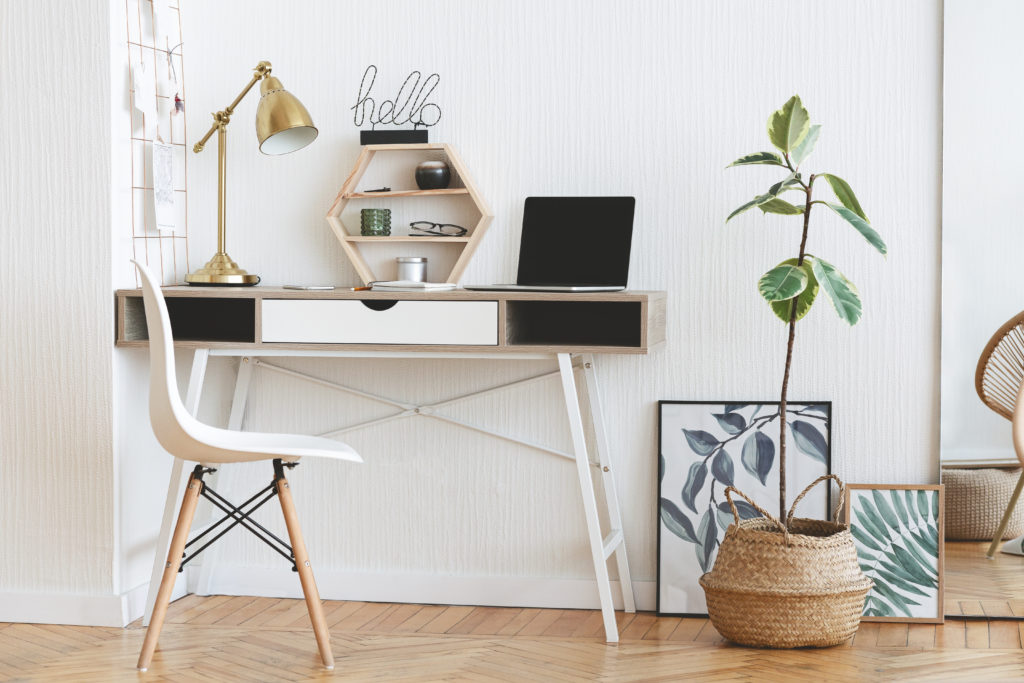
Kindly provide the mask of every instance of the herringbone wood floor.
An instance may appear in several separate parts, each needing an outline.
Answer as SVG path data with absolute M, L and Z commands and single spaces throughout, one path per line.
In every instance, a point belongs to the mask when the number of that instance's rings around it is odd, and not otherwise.
M 7 681 L 285 681 L 335 678 L 340 680 L 609 681 L 668 680 L 777 680 L 814 679 L 825 681 L 899 680 L 963 680 L 1024 678 L 1024 651 L 1020 650 L 1022 625 L 1014 622 L 951 622 L 939 627 L 927 625 L 864 624 L 851 644 L 827 650 L 767 651 L 726 645 L 705 619 L 658 618 L 651 614 L 619 615 L 623 641 L 616 647 L 602 643 L 600 614 L 594 611 L 490 608 L 350 602 L 325 603 L 338 668 L 333 673 L 321 670 L 303 601 L 228 596 L 188 597 L 173 603 L 152 668 L 145 676 L 133 670 L 144 632 L 138 622 L 125 629 L 21 624 L 0 624 L 0 679 Z
M 138 622 L 125 629 L 0 623 L 0 681 L 214 681 L 391 680 L 556 681 L 757 680 L 761 681 L 998 680 L 1024 679 L 1024 621 L 949 621 L 944 625 L 863 624 L 852 643 L 826 650 L 770 651 L 726 645 L 706 619 L 659 618 L 650 613 L 618 614 L 622 641 L 617 647 L 603 643 L 601 617 L 597 611 L 494 608 L 326 601 L 325 606 L 338 668 L 332 673 L 322 670 L 303 601 L 230 596 L 187 597 L 172 604 L 154 662 L 146 675 L 134 670 L 144 631 Z M 993 563 L 977 559 L 979 544 L 950 544 L 947 565 L 950 587 L 946 607 L 968 615 L 1024 615 L 1024 579 L 1024 558 L 1011 558 Z

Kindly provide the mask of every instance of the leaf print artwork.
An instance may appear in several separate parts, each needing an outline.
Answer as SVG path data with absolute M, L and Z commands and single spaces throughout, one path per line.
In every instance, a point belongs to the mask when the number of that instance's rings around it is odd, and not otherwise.
M 659 557 L 658 612 L 664 614 L 707 614 L 704 594 L 698 583 L 700 575 L 711 570 L 727 529 L 736 521 L 723 492 L 732 485 L 751 495 L 764 507 L 777 498 L 780 409 L 778 402 L 732 403 L 678 402 L 664 401 L 659 403 L 661 414 L 660 444 L 657 467 L 659 487 L 658 522 Z M 798 448 L 786 467 L 789 475 L 806 482 L 829 472 L 829 444 L 831 406 L 827 403 L 789 403 L 786 412 L 788 430 Z M 808 510 L 817 516 L 829 512 L 828 495 L 823 487 L 807 498 Z M 760 514 L 746 501 L 735 500 L 740 519 L 758 518 Z
M 850 485 L 847 493 L 848 519 L 862 571 L 875 583 L 865 602 L 863 618 L 896 621 L 935 620 L 941 619 L 942 599 L 940 592 L 940 575 L 942 544 L 940 501 L 941 493 L 938 487 L 924 487 L 915 490 L 898 487 Z

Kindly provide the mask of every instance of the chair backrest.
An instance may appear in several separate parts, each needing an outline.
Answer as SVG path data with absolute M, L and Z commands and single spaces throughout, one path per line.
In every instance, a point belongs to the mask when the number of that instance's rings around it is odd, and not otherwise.
M 1014 412 L 1024 379 L 1024 312 L 1021 312 L 1001 326 L 987 344 L 979 359 L 976 371 L 976 390 L 982 401 L 992 410 L 1012 421 Z
M 167 307 L 159 283 L 149 269 L 136 261 L 132 261 L 140 272 L 149 341 L 150 361 L 150 382 L 149 403 L 151 424 L 157 439 L 168 452 L 181 457 L 196 445 L 196 440 L 190 432 L 196 432 L 198 421 L 189 414 L 181 400 L 177 384 L 172 333 Z

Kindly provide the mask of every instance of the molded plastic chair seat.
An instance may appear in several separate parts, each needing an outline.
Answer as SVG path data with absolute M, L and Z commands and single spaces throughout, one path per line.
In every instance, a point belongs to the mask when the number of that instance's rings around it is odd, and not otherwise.
M 197 422 L 191 426 L 190 434 L 173 444 L 182 459 L 194 462 L 217 463 L 249 462 L 279 458 L 292 463 L 302 457 L 313 457 L 335 459 L 361 463 L 363 459 L 348 444 L 321 437 L 306 435 L 236 431 L 217 428 Z M 161 444 L 168 447 L 161 438 Z

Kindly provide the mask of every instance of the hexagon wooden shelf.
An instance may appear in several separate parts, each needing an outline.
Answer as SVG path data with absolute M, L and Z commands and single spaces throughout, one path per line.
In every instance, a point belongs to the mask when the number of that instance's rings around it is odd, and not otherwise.
M 464 164 L 453 147 L 442 143 L 422 143 L 424 144 L 364 145 L 353 169 L 336 197 L 326 217 L 335 236 L 364 284 L 387 278 L 377 277 L 360 249 L 388 244 L 403 244 L 420 243 L 431 248 L 460 250 L 445 280 L 439 279 L 435 272 L 428 272 L 430 281 L 458 283 L 493 217 L 486 203 L 471 180 Z M 403 235 L 381 236 L 363 236 L 348 228 L 342 218 L 342 213 L 351 201 L 372 200 L 379 202 L 404 198 L 464 198 L 468 198 L 479 217 L 470 219 L 477 221 L 471 228 L 466 220 L 467 234 L 461 237 L 440 237 Z M 386 152 L 415 152 L 440 153 L 447 161 L 452 171 L 452 187 L 436 190 L 401 189 L 384 192 L 357 191 L 357 185 L 363 178 L 376 154 Z M 415 177 L 411 167 L 408 174 L 410 181 Z M 451 256 L 444 256 L 449 263 Z

